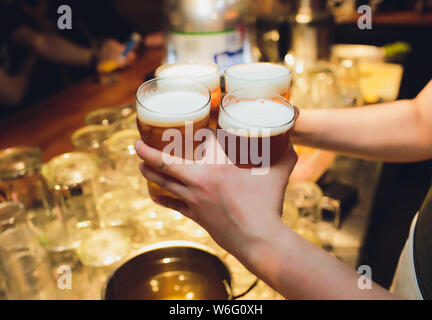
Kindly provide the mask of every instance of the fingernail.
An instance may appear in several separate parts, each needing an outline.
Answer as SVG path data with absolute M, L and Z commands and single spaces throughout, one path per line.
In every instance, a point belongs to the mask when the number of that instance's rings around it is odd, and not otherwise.
M 140 140 L 138 140 L 135 144 L 135 148 L 137 151 L 141 148 L 143 147 L 143 142 Z

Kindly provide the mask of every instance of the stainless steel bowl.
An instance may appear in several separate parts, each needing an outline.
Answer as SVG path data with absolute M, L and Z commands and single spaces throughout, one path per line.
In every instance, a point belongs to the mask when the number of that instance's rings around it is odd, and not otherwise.
M 130 258 L 115 271 L 109 279 L 103 294 L 104 300 L 227 300 L 232 299 L 231 288 L 231 275 L 225 264 L 207 247 L 194 243 L 177 241 L 161 243 L 145 248 Z

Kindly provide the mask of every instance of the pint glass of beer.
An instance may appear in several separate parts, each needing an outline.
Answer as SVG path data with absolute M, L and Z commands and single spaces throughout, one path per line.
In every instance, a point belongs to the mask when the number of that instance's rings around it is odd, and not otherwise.
M 266 90 L 242 89 L 227 94 L 223 99 L 219 116 L 217 137 L 220 144 L 225 151 L 229 159 L 239 167 L 244 168 L 267 167 L 276 162 L 282 156 L 289 144 L 290 136 L 290 131 L 294 124 L 296 116 L 296 109 L 283 97 L 274 93 L 270 93 Z
M 180 62 L 172 64 L 164 65 L 158 68 L 155 73 L 156 77 L 160 78 L 183 77 L 192 79 L 207 87 L 211 93 L 211 102 L 210 125 L 212 128 L 216 128 L 221 98 L 220 73 L 219 68 L 216 64 L 209 62 L 189 61 L 187 62 Z
M 200 142 L 195 142 L 194 139 L 195 132 L 204 128 L 208 128 L 209 123 L 211 99 L 210 92 L 205 86 L 193 80 L 186 78 L 156 78 L 145 83 L 138 89 L 136 94 L 137 114 L 137 124 L 142 140 L 148 145 L 159 150 L 184 159 L 193 160 L 193 151 L 199 146 Z M 149 182 L 149 193 L 152 199 L 156 201 L 161 197 L 167 197 L 176 198 L 175 196 L 153 183 Z M 193 150 L 189 150 L 192 146 Z M 178 149 L 180 154 L 177 153 Z
M 275 93 L 283 97 L 288 100 L 290 100 L 291 90 L 291 73 L 289 69 L 282 65 L 271 63 L 251 63 L 249 64 L 241 64 L 228 68 L 225 72 L 225 78 L 226 92 L 230 92 L 241 89 L 266 90 L 267 93 Z

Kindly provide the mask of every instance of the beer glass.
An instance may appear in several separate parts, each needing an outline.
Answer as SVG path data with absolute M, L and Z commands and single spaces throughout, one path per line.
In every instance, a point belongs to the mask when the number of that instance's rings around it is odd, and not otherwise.
M 89 229 L 98 223 L 95 200 L 96 186 L 96 177 L 98 171 L 94 155 L 82 152 L 75 152 L 58 156 L 49 161 L 43 168 L 42 171 L 48 182 L 50 187 L 53 192 L 56 205 L 62 214 L 52 215 L 52 221 L 47 221 L 44 228 L 50 243 L 57 250 L 65 250 L 78 246 L 81 239 L 89 233 Z
M 134 105 L 132 104 L 127 104 L 118 108 L 119 111 L 121 115 L 121 118 L 124 119 L 128 117 L 135 112 L 136 112 L 136 109 Z
M 105 108 L 101 109 L 98 109 L 87 114 L 85 118 L 85 125 L 99 125 L 108 126 L 116 130 L 120 130 L 122 126 L 121 121 L 125 118 L 122 114 L 122 109 L 116 108 Z
M 121 172 L 124 179 L 131 180 L 134 189 L 139 189 L 141 186 L 140 182 L 143 178 L 136 169 L 140 162 L 135 150 L 134 146 L 136 142 L 141 137 L 137 129 L 128 129 L 117 132 L 104 142 L 104 148 L 105 152 L 114 165 L 115 170 Z
M 109 228 L 105 229 L 98 229 L 93 231 L 90 236 L 83 240 L 81 244 L 76 251 L 80 262 L 85 268 L 90 290 L 89 294 L 93 300 L 100 298 L 100 292 L 102 292 L 103 287 L 106 282 L 108 277 L 114 270 L 119 261 L 120 261 L 130 254 L 132 249 L 131 237 L 127 231 L 121 228 Z
M 0 274 L 4 277 L 5 283 L 5 291 L 8 299 L 17 299 L 21 300 L 28 299 L 32 300 L 49 299 L 55 299 L 55 293 L 54 280 L 51 276 L 50 270 L 50 266 L 47 262 L 46 253 L 40 245 L 32 231 L 22 204 L 11 202 L 0 203 Z
M 23 204 L 27 210 L 38 211 L 48 209 L 49 194 L 46 182 L 40 172 L 42 165 L 42 158 L 40 149 L 32 147 L 16 147 L 0 151 L 0 202 L 8 201 L 19 202 Z
M 268 93 L 275 93 L 283 97 L 289 101 L 291 96 L 291 73 L 289 69 L 282 65 L 271 63 L 251 63 L 249 64 L 241 64 L 228 68 L 225 72 L 225 80 L 226 92 L 230 92 L 241 89 L 247 89 L 265 91 Z
M 136 118 L 137 120 L 137 114 L 135 110 L 134 112 L 133 112 L 122 120 L 121 122 L 122 124 L 122 128 L 126 130 L 127 129 L 137 129 L 137 123 Z
M 109 126 L 97 125 L 91 125 L 79 129 L 75 131 L 71 138 L 72 143 L 77 150 L 85 152 L 93 153 L 99 157 L 101 161 L 103 166 L 107 165 L 107 160 L 104 154 L 103 149 L 103 142 L 109 138 L 114 132 L 113 128 Z
M 360 73 L 358 67 L 358 61 L 354 59 L 337 58 L 334 66 L 335 70 L 335 74 L 337 81 L 341 97 L 343 101 L 344 106 L 351 107 L 359 106 L 363 105 L 363 95 L 360 88 Z
M 239 167 L 246 168 L 251 168 L 259 166 L 266 167 L 274 163 L 282 156 L 289 144 L 290 138 L 290 131 L 294 124 L 296 116 L 296 109 L 283 97 L 265 90 L 251 89 L 242 89 L 227 94 L 222 101 L 218 124 L 218 140 L 230 160 Z
M 298 209 L 299 219 L 294 229 L 301 234 L 307 234 L 313 232 L 319 240 L 322 247 L 330 252 L 333 246 L 332 242 L 334 234 L 340 223 L 340 205 L 338 201 L 324 196 L 320 187 L 314 183 L 310 182 L 296 182 L 288 185 L 285 195 L 285 202 L 294 206 Z
M 136 141 L 140 139 L 140 135 L 137 129 L 128 129 L 117 132 L 104 142 L 104 150 L 111 161 L 114 165 L 114 170 L 110 172 L 104 172 L 104 181 L 99 180 L 101 187 L 101 196 L 97 199 L 98 211 L 103 213 L 109 226 L 119 226 L 124 225 L 128 218 L 139 213 L 145 208 L 154 203 L 148 198 L 147 183 L 137 168 L 140 162 L 134 147 Z
M 144 83 L 137 91 L 136 96 L 138 117 L 137 118 L 138 127 L 142 140 L 148 145 L 163 152 L 166 147 L 170 147 L 172 151 L 166 152 L 184 159 L 193 160 L 195 150 L 201 143 L 194 141 L 195 132 L 204 128 L 208 128 L 209 124 L 210 108 L 211 98 L 209 89 L 197 82 L 193 80 L 185 78 L 157 78 Z M 175 197 L 175 196 L 151 182 L 149 182 L 149 193 L 152 199 L 155 200 L 160 197 Z M 177 139 L 174 135 L 174 140 L 163 138 L 165 133 L 178 134 Z M 181 152 L 174 152 L 177 150 Z
M 216 128 L 221 99 L 220 72 L 219 68 L 216 64 L 209 62 L 190 61 L 186 62 L 180 62 L 172 64 L 164 65 L 158 68 L 155 73 L 156 77 L 164 78 L 177 77 L 187 77 L 199 82 L 210 90 L 211 96 L 210 127 Z
M 120 124 L 120 126 L 122 130 L 129 129 L 135 129 L 137 128 L 136 119 L 136 109 L 135 105 L 129 104 L 123 106 L 119 108 L 118 109 L 121 115 Z

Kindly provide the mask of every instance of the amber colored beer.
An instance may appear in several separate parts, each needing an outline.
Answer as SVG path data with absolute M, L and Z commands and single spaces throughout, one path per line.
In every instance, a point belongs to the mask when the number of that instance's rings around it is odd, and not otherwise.
M 170 148 L 170 154 L 184 159 L 193 160 L 193 152 L 203 142 L 194 142 L 194 135 L 199 129 L 208 128 L 209 124 L 210 106 L 211 99 L 209 90 L 199 83 L 189 79 L 161 79 L 157 79 L 151 80 L 140 87 L 137 92 L 137 124 L 142 140 L 148 145 L 163 152 L 168 145 L 175 146 L 175 148 Z M 166 197 L 177 198 L 176 196 L 163 189 L 149 180 L 148 184 L 150 197 L 155 201 L 161 197 Z M 164 141 L 163 136 L 167 129 L 173 129 L 181 135 L 181 140 L 171 139 Z M 187 147 L 188 142 L 193 142 L 193 150 L 189 153 Z M 180 150 L 182 154 L 175 154 L 173 150 Z M 190 137 L 188 133 L 193 134 Z
M 190 61 L 186 62 L 180 62 L 161 66 L 156 71 L 155 75 L 159 78 L 167 78 L 180 77 L 189 78 L 198 82 L 210 89 L 211 97 L 210 127 L 216 128 L 222 95 L 220 83 L 220 72 L 219 67 L 215 64 L 210 62 L 196 61 Z
M 290 131 L 294 124 L 296 113 L 295 108 L 284 98 L 275 94 L 262 93 L 264 98 L 257 98 L 261 93 L 254 90 L 237 90 L 227 95 L 223 100 L 219 117 L 218 126 L 218 141 L 224 149 L 227 155 L 233 163 L 242 168 L 247 168 L 260 167 L 276 163 L 284 153 L 290 142 Z
M 225 80 L 226 92 L 230 92 L 242 89 L 250 89 L 263 91 L 264 90 L 268 93 L 274 93 L 285 98 L 285 99 L 289 101 L 291 96 L 291 73 L 289 69 L 283 65 L 271 63 L 250 63 L 248 64 L 241 64 L 230 67 L 225 72 Z

